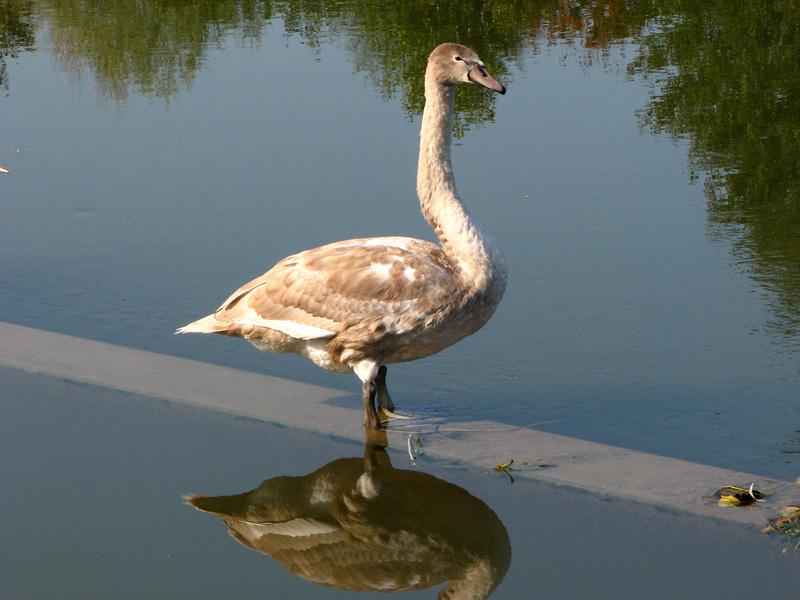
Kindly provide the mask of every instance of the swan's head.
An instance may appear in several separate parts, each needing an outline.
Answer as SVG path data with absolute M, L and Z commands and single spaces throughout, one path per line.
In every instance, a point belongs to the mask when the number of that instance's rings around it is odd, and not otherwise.
M 429 57 L 426 76 L 434 78 L 438 83 L 451 85 L 464 82 L 478 84 L 505 95 L 505 87 L 495 80 L 486 70 L 484 64 L 473 50 L 462 45 L 453 43 L 444 43 L 437 47 Z

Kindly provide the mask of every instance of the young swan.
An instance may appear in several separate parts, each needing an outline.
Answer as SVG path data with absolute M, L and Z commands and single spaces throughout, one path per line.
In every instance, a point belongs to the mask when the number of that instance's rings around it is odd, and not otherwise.
M 262 351 L 274 353 L 296 352 L 331 372 L 355 373 L 361 380 L 367 428 L 381 428 L 376 406 L 389 412 L 395 409 L 386 387 L 386 365 L 414 360 L 438 352 L 480 329 L 494 313 L 506 287 L 507 269 L 502 253 L 494 240 L 474 221 L 458 197 L 450 161 L 450 144 L 456 83 L 476 83 L 504 95 L 506 89 L 487 72 L 477 53 L 464 46 L 448 42 L 437 47 L 429 57 L 425 79 L 426 102 L 421 125 L 417 189 L 423 215 L 435 231 L 440 246 L 418 239 L 399 237 L 364 238 L 337 242 L 287 257 L 262 276 L 236 290 L 215 313 L 176 330 L 180 333 L 192 332 L 215 333 L 244 338 Z

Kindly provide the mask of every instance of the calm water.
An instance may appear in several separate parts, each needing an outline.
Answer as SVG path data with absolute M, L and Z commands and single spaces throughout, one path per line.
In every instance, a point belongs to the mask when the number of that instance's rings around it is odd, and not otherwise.
M 390 369 L 390 388 L 402 408 L 433 407 L 446 418 L 491 419 L 789 480 L 798 477 L 800 370 L 800 210 L 798 206 L 798 9 L 788 2 L 764 9 L 755 1 L 737 9 L 684 7 L 670 13 L 656 4 L 612 2 L 604 13 L 589 3 L 500 3 L 481 14 L 435 11 L 426 5 L 394 13 L 341 1 L 306 9 L 291 2 L 152 3 L 151 12 L 100 2 L 10 2 L 4 25 L 11 47 L 2 51 L 0 155 L 2 205 L 2 318 L 15 323 L 352 390 L 357 405 L 358 380 L 327 373 L 294 356 L 264 356 L 240 341 L 207 336 L 172 336 L 173 329 L 212 311 L 230 292 L 290 253 L 345 238 L 397 234 L 433 239 L 419 212 L 414 187 L 424 56 L 446 38 L 472 45 L 510 92 L 497 99 L 470 89 L 462 99 L 454 167 L 464 201 L 503 247 L 511 270 L 506 297 L 492 321 L 480 333 L 431 359 Z M 765 28 L 748 34 L 744 20 Z M 716 55 L 739 57 L 716 64 Z
M 0 409 L 3 422 L 15 424 L 0 437 L 3 518 L 0 522 L 0 587 L 4 599 L 155 598 L 386 599 L 386 593 L 350 592 L 314 584 L 288 573 L 282 565 L 316 577 L 332 569 L 330 562 L 351 565 L 358 548 L 342 545 L 319 543 L 324 552 L 297 561 L 287 548 L 274 560 L 233 540 L 220 519 L 183 504 L 185 494 L 241 494 L 262 486 L 261 506 L 285 502 L 300 515 L 332 523 L 322 510 L 305 513 L 297 485 L 325 474 L 350 482 L 358 473 L 364 445 L 90 386 L 0 369 L 5 394 Z M 459 553 L 477 549 L 469 533 L 480 535 L 477 552 L 503 569 L 511 545 L 511 567 L 492 598 L 529 599 L 619 598 L 624 600 L 723 597 L 795 598 L 800 585 L 797 553 L 782 554 L 780 542 L 741 526 L 519 479 L 512 486 L 504 475 L 479 473 L 432 464 L 411 466 L 405 453 L 391 452 L 380 460 L 379 476 L 388 490 L 408 482 L 400 501 L 379 515 L 365 511 L 360 522 L 366 535 L 405 528 L 405 549 L 423 552 L 427 543 L 417 535 L 421 524 L 430 526 L 429 546 L 440 545 L 439 557 L 456 563 L 445 579 L 457 579 Z M 406 599 L 434 598 L 442 584 L 430 588 L 391 596 Z M 438 562 L 428 554 L 416 572 L 427 575 Z M 372 549 L 372 565 L 387 556 Z M 253 515 L 264 515 L 253 501 Z

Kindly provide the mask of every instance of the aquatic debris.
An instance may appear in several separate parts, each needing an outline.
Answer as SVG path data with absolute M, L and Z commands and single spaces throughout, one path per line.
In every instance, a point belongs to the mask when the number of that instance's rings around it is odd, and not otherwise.
M 505 473 L 509 478 L 512 485 L 514 480 L 509 471 L 518 469 L 512 469 L 511 465 L 515 462 L 513 458 L 506 463 L 496 465 L 493 467 L 493 471 Z
M 416 437 L 413 433 L 408 436 L 407 442 L 408 454 L 412 463 L 418 458 L 425 455 L 425 452 L 422 448 L 422 435 L 416 434 Z M 413 449 L 412 446 L 412 437 L 413 439 Z
M 514 462 L 514 458 L 510 459 L 508 463 L 500 464 L 497 465 L 493 467 L 493 470 L 499 472 L 506 472 L 513 469 L 511 469 L 511 464 L 512 466 Z
M 512 484 L 515 482 L 509 471 L 519 471 L 522 469 L 512 468 L 512 465 L 515 463 L 513 458 L 506 463 L 495 465 L 493 468 L 494 471 L 504 473 L 508 476 Z M 549 467 L 550 465 L 545 463 L 541 463 L 531 467 L 534 469 L 543 469 Z M 523 467 L 528 467 L 529 463 L 524 461 L 522 464 Z
M 9 173 L 9 171 L 7 169 L 0 167 L 0 172 L 3 173 Z
M 767 495 L 753 489 L 755 483 L 751 483 L 748 488 L 729 485 L 724 486 L 714 493 L 713 497 L 718 498 L 718 504 L 721 506 L 749 506 L 763 500 Z
M 768 527 L 762 530 L 762 533 L 768 533 L 773 532 L 778 534 L 787 536 L 785 543 L 783 552 L 786 552 L 792 545 L 796 549 L 800 549 L 800 506 L 796 505 L 790 505 L 781 510 L 776 514 L 767 518 Z

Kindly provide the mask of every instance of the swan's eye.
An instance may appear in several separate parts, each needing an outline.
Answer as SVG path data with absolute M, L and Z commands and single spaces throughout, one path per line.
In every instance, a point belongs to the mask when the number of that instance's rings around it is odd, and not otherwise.
M 458 61 L 462 61 L 463 60 L 461 56 L 456 56 L 455 55 L 454 60 Z

